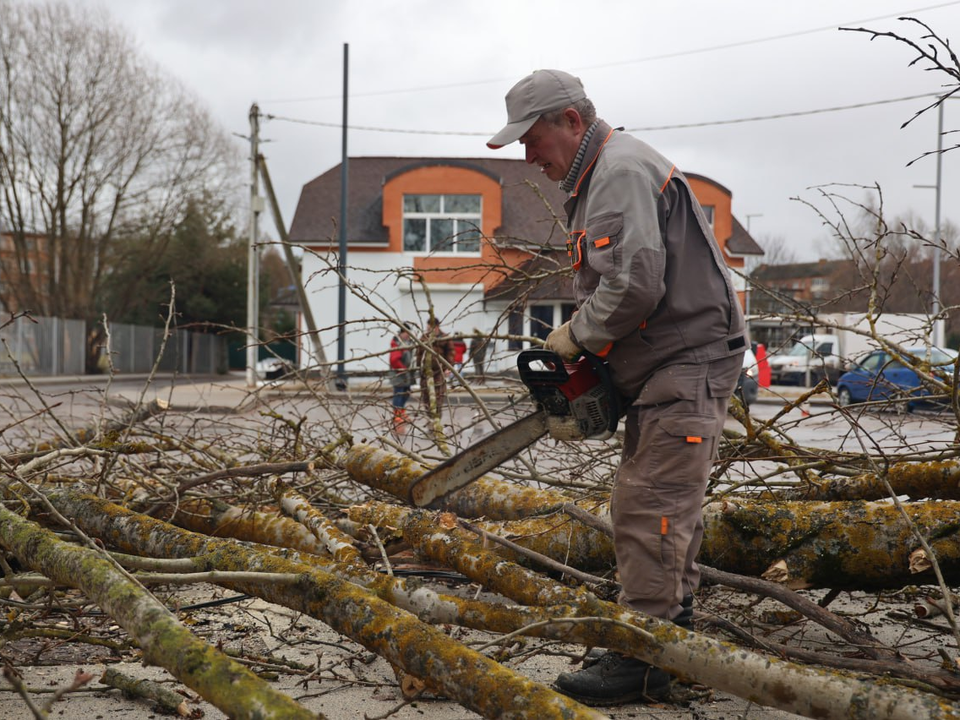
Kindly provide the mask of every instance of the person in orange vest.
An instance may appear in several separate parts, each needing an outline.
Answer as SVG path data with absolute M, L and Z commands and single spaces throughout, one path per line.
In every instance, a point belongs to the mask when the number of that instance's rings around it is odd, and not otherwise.
M 390 345 L 389 363 L 391 371 L 390 379 L 393 390 L 392 404 L 393 408 L 393 429 L 395 434 L 399 436 L 405 433 L 407 418 L 405 407 L 410 395 L 415 376 L 413 365 L 415 343 L 410 325 L 404 325 L 396 336 L 392 338 Z

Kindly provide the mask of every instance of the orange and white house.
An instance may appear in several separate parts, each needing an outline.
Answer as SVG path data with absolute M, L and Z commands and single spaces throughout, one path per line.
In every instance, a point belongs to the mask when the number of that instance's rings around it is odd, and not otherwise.
M 565 194 L 522 160 L 485 158 L 358 157 L 349 159 L 347 184 L 345 344 L 344 360 L 347 371 L 376 371 L 386 369 L 386 351 L 399 322 L 411 322 L 424 329 L 432 311 L 444 331 L 453 335 L 492 335 L 488 358 L 489 371 L 509 369 L 525 337 L 545 337 L 549 329 L 568 318 L 573 309 L 563 223 Z M 304 185 L 290 229 L 289 240 L 303 246 L 302 277 L 328 361 L 338 360 L 340 276 L 337 272 L 340 233 L 341 169 L 339 165 Z M 691 186 L 709 216 L 729 267 L 741 269 L 746 255 L 763 253 L 732 215 L 731 191 L 705 177 L 687 174 Z M 309 342 L 301 344 L 301 365 L 311 365 Z

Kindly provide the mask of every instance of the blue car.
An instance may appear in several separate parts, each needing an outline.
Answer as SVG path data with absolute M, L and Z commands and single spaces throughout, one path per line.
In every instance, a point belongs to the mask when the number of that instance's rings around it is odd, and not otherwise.
M 906 406 L 909 411 L 925 401 L 921 399 L 931 393 L 924 386 L 915 370 L 907 366 L 886 351 L 876 350 L 861 357 L 839 378 L 836 388 L 837 397 L 841 406 L 847 406 L 853 403 L 911 398 L 916 399 L 908 401 Z M 932 366 L 938 366 L 950 374 L 957 357 L 957 352 L 933 347 L 930 351 L 929 361 Z M 924 347 L 911 347 L 904 350 L 921 360 L 926 360 L 928 349 Z

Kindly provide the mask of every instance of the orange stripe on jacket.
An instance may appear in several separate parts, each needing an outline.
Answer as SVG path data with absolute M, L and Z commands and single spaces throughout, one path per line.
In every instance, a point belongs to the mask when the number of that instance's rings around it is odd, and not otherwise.
M 660 193 L 662 194 L 670 181 L 675 170 L 676 165 L 673 165 L 670 170 L 666 179 L 660 189 Z
M 615 129 L 611 127 L 611 129 L 599 148 L 597 153 L 581 174 L 576 186 L 571 193 L 571 197 L 576 197 L 579 192 L 579 188 L 584 178 L 588 176 L 590 168 L 596 161 L 605 145 L 609 140 Z

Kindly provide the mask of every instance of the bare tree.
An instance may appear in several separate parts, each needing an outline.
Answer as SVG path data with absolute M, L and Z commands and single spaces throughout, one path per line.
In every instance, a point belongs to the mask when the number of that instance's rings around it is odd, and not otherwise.
M 39 314 L 92 320 L 115 309 L 101 306 L 103 281 L 135 246 L 140 257 L 155 258 L 163 254 L 171 229 L 192 196 L 225 198 L 238 175 L 230 170 L 235 159 L 227 134 L 217 128 L 199 102 L 147 60 L 139 56 L 130 38 L 104 14 L 58 2 L 30 5 L 0 1 L 0 156 L 0 216 L 12 239 L 14 261 L 4 262 L 0 275 L 6 289 L 0 298 L 7 311 L 26 310 Z M 135 293 L 138 278 L 132 277 L 125 292 L 114 294 L 112 302 L 120 307 Z
M 778 265 L 791 264 L 797 262 L 797 254 L 796 249 L 788 244 L 786 238 L 781 235 L 767 235 L 757 238 L 758 243 L 764 251 L 763 258 L 764 265 Z

